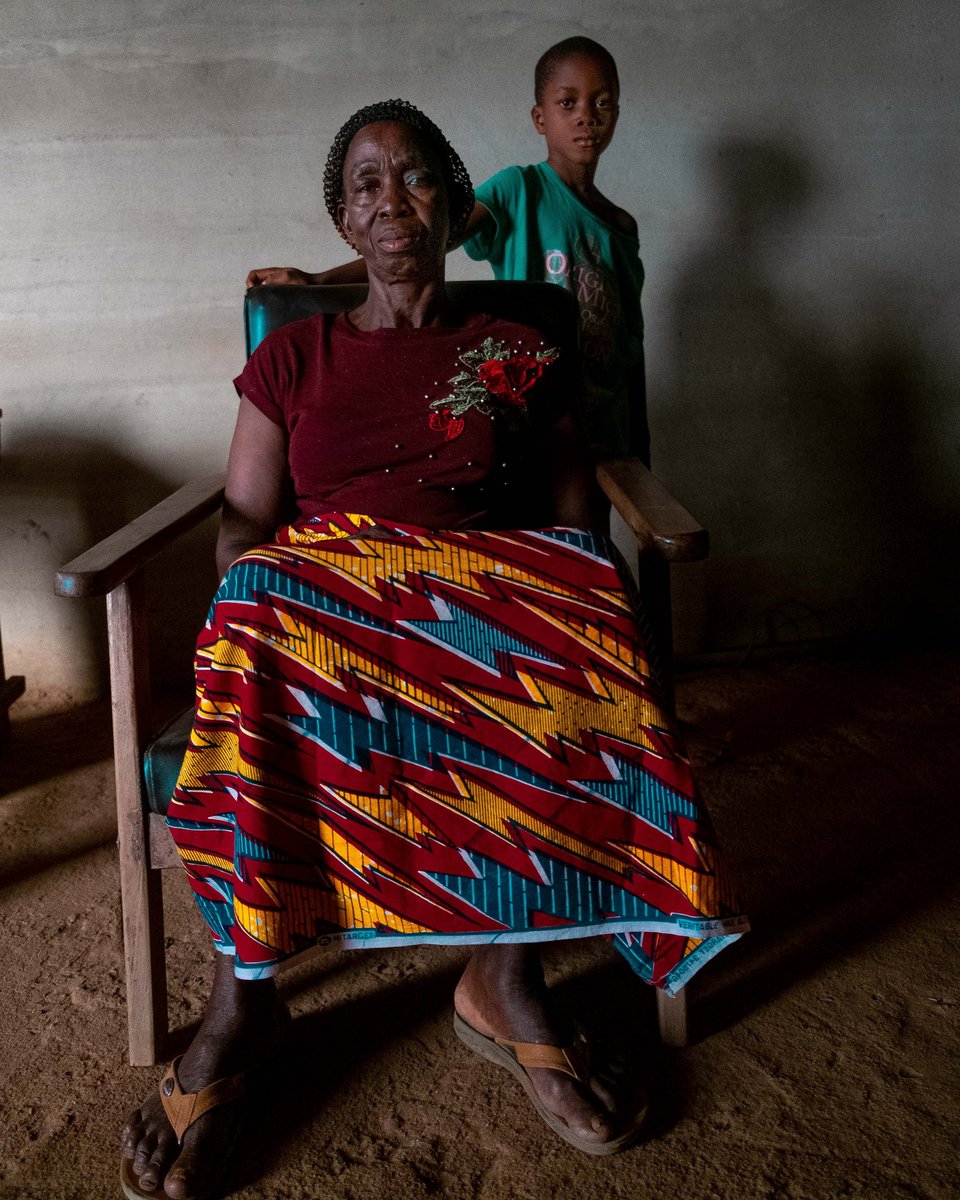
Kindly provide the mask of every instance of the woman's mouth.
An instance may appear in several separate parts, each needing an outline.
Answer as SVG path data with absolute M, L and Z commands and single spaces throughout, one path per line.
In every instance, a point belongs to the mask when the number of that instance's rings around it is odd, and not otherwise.
M 405 251 L 411 248 L 417 240 L 414 234 L 406 234 L 399 231 L 387 231 L 379 237 L 378 243 L 383 250 L 392 253 Z

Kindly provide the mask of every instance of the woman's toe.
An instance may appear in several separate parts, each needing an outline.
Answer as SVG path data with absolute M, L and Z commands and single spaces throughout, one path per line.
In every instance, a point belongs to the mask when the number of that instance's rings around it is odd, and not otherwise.
M 147 1133 L 141 1139 L 136 1148 L 134 1156 L 134 1171 L 140 1178 L 147 1171 L 154 1151 L 157 1147 L 157 1142 L 154 1135 Z
M 161 1172 L 152 1162 L 148 1162 L 143 1171 L 138 1173 L 135 1166 L 134 1171 L 137 1178 L 137 1184 L 140 1190 L 147 1192 L 155 1192 L 159 1187 L 162 1176 Z
M 619 1098 L 615 1090 L 601 1079 L 595 1077 L 590 1079 L 590 1091 L 603 1107 L 608 1123 L 615 1123 L 619 1106 Z
M 547 1084 L 547 1094 L 542 1096 L 544 1103 L 578 1136 L 601 1142 L 614 1136 L 611 1119 L 593 1094 L 587 1094 L 570 1080 L 550 1072 L 553 1077 Z
M 138 1175 L 138 1184 L 144 1191 L 159 1191 L 164 1178 L 164 1168 L 163 1159 L 155 1154 L 146 1164 L 143 1170 Z
M 203 1193 L 206 1189 L 205 1174 L 202 1169 L 202 1162 L 188 1150 L 183 1150 L 175 1164 L 169 1168 L 164 1179 L 164 1191 L 171 1200 L 179 1200 L 197 1191 Z
M 600 1143 L 610 1140 L 615 1136 L 615 1129 L 613 1123 L 608 1115 L 596 1112 L 588 1118 L 588 1123 L 580 1130 L 581 1134 L 588 1136 Z
M 126 1157 L 133 1158 L 144 1135 L 145 1131 L 140 1111 L 136 1110 L 128 1119 L 123 1128 L 121 1135 L 121 1147 Z

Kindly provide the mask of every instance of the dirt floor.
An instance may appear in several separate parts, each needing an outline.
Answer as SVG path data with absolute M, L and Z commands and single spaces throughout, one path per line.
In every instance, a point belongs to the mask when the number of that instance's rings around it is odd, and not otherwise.
M 625 1040 L 640 1057 L 655 1107 L 647 1141 L 613 1160 L 587 1159 L 554 1138 L 528 1107 L 517 1084 L 463 1049 L 452 1033 L 450 995 L 464 954 L 456 950 L 336 951 L 286 975 L 281 988 L 296 1018 L 273 1095 L 263 1095 L 238 1165 L 239 1197 L 274 1200 L 448 1197 L 452 1200 L 539 1200 L 547 1197 L 712 1200 L 945 1199 L 960 1196 L 958 901 L 958 657 L 941 654 L 852 653 L 795 655 L 683 675 L 680 706 L 709 806 L 740 879 L 755 930 L 708 967 L 693 987 L 695 1044 L 676 1052 L 658 1048 L 652 997 L 603 942 L 575 943 L 547 953 L 549 975 L 590 1023 Z M 156 1084 L 157 1071 L 127 1067 L 108 716 L 102 704 L 56 717 L 28 698 L 14 707 L 14 738 L 0 753 L 0 931 L 6 964 L 0 995 L 0 1196 L 5 1200 L 97 1200 L 119 1196 L 117 1134 L 126 1109 Z M 166 884 L 172 1022 L 181 1043 L 198 1017 L 211 973 L 211 953 L 183 879 L 171 875 Z

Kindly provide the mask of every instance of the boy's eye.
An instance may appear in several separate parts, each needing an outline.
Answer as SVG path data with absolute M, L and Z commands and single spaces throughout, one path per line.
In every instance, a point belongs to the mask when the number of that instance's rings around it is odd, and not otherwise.
M 572 107 L 575 103 L 572 98 L 567 97 L 560 100 L 559 103 L 561 107 L 566 109 Z

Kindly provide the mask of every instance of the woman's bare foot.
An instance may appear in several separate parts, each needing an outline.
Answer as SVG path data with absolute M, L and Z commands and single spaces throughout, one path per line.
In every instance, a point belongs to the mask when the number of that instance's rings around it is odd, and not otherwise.
M 185 1131 L 182 1145 L 178 1145 L 156 1088 L 139 1107 L 129 1115 L 121 1136 L 122 1157 L 132 1163 L 132 1171 L 141 1192 L 178 1200 L 207 1193 L 225 1171 L 224 1156 L 237 1123 L 236 1103 L 230 1102 L 205 1113 Z M 196 1092 L 213 1082 L 263 1063 L 266 1048 L 274 1043 L 281 1011 L 272 980 L 258 981 L 236 980 L 232 958 L 218 954 L 214 983 L 201 1026 L 177 1068 L 183 1091 Z
M 556 1008 L 546 987 L 538 954 L 534 949 L 520 945 L 481 946 L 472 956 L 457 986 L 454 1000 L 457 1013 L 480 1034 L 521 1042 L 542 1043 L 564 1048 L 574 1043 L 575 1025 Z M 580 1140 L 601 1146 L 619 1137 L 636 1124 L 639 1107 L 636 1087 L 628 1086 L 625 1063 L 612 1060 L 602 1064 L 591 1061 L 589 1079 L 585 1084 L 558 1070 L 528 1067 L 525 1071 L 543 1106 L 569 1128 Z

